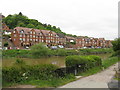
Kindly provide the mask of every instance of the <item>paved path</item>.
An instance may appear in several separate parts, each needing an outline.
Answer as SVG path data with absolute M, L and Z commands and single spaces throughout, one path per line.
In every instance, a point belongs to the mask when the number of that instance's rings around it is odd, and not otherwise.
M 72 82 L 58 88 L 108 88 L 108 87 L 107 83 L 110 82 L 111 78 L 114 76 L 115 72 L 114 68 L 118 68 L 118 63 L 116 64 L 101 72 L 87 77 L 85 77 L 76 81 Z

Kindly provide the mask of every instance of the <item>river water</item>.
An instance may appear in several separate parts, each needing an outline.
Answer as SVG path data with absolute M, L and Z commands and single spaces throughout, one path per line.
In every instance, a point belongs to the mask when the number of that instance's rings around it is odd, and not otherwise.
M 22 61 L 23 59 L 26 63 L 26 64 L 30 65 L 43 64 L 54 64 L 60 67 L 65 67 L 65 57 L 64 57 L 54 56 L 56 57 L 51 57 L 47 58 L 49 57 L 44 58 L 36 59 L 22 58 Z M 17 58 L 5 58 L 2 60 L 2 64 L 3 68 L 5 66 L 11 66 L 15 63 L 16 59 Z M 107 58 L 112 54 L 109 53 L 107 54 L 98 54 L 96 55 L 100 56 L 103 60 Z

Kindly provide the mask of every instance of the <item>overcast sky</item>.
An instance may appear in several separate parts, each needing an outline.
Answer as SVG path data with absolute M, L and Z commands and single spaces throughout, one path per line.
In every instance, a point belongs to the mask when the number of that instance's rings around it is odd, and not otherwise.
M 62 31 L 70 34 L 74 34 L 80 36 L 98 37 L 96 38 L 105 37 L 103 38 L 108 39 L 112 40 L 118 37 L 118 1 L 120 0 L 1 0 L 1 5 L 0 12 L 4 15 L 6 16 L 10 14 L 13 14 L 21 12 L 25 15 L 32 19 L 36 19 L 41 22 L 49 24 L 54 25 L 61 28 Z

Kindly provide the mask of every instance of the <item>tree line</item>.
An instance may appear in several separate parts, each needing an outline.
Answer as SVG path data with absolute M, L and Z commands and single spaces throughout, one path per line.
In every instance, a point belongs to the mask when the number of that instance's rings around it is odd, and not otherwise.
M 60 27 L 53 26 L 49 24 L 44 23 L 46 24 L 44 24 L 35 19 L 30 19 L 26 16 L 24 15 L 20 12 L 19 14 L 9 15 L 7 17 L 3 18 L 3 23 L 4 23 L 11 29 L 15 28 L 16 27 L 24 27 L 38 29 L 49 30 L 53 31 L 57 33 L 61 33 L 65 35 L 76 37 L 76 35 L 69 34 L 65 34 L 67 33 L 61 31 Z

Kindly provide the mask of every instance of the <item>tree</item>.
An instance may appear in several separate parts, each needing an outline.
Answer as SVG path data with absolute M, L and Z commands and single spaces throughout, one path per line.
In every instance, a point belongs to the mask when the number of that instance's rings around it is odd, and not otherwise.
M 18 12 L 20 13 L 18 14 L 22 16 L 23 15 L 22 12 Z
M 41 43 L 39 44 L 33 45 L 31 48 L 31 53 L 33 57 L 38 58 L 42 57 L 43 56 L 48 56 L 49 54 L 49 49 L 45 47 L 45 44 Z
M 27 27 L 30 28 L 34 28 L 36 27 L 32 24 L 28 24 Z
M 113 50 L 116 51 L 120 50 L 120 38 L 115 39 L 113 42 L 112 40 Z

